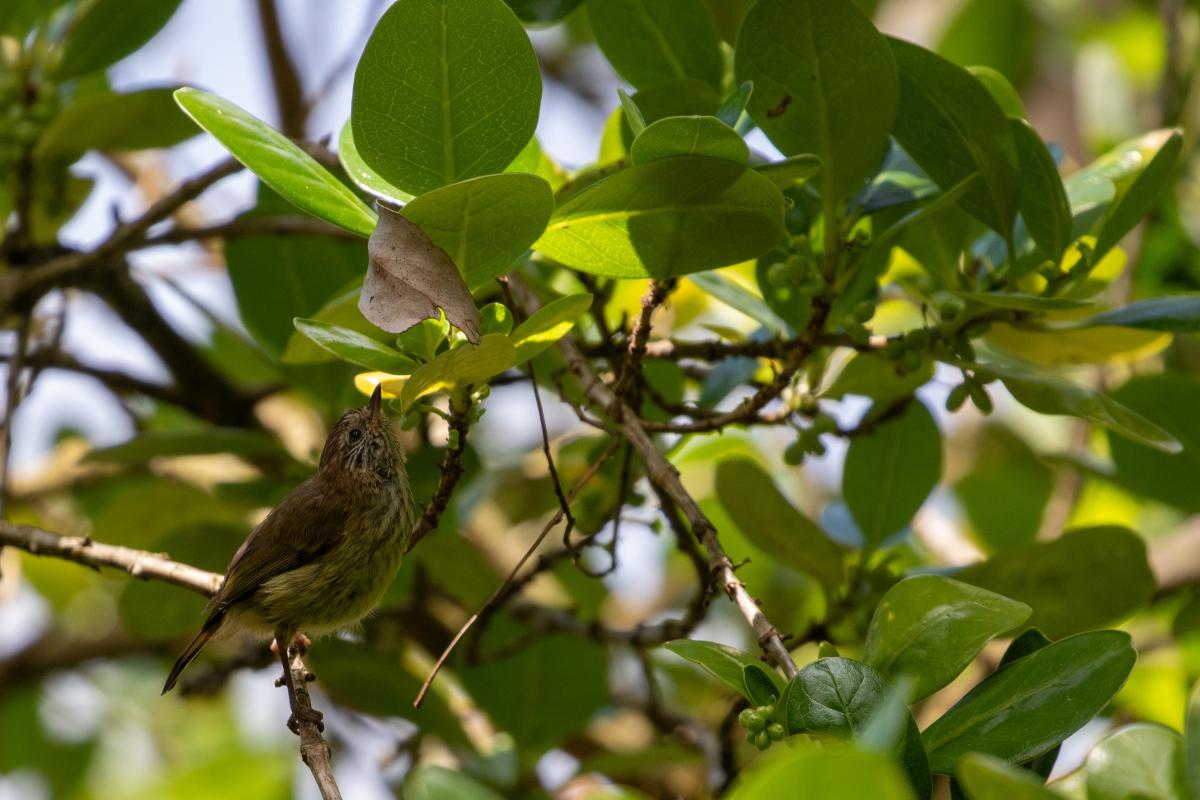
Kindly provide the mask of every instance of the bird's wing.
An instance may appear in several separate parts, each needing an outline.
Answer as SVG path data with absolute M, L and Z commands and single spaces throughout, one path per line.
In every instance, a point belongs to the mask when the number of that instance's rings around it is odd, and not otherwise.
M 310 563 L 334 548 L 344 536 L 348 512 L 345 503 L 329 496 L 315 481 L 309 481 L 295 489 L 254 529 L 232 559 L 220 592 L 214 598 L 211 609 L 215 612 L 251 595 L 267 580 Z

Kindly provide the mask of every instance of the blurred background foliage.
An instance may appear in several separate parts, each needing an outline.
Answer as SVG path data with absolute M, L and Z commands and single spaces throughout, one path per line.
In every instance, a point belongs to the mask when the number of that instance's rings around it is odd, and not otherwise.
M 366 246 L 323 236 L 259 236 L 184 246 L 137 261 L 139 286 L 119 288 L 116 316 L 76 289 L 43 300 L 45 317 L 75 316 L 57 361 L 33 365 L 45 378 L 17 414 L 7 513 L 10 520 L 154 551 L 218 572 L 256 519 L 310 471 L 326 425 L 360 397 L 349 365 L 303 357 L 291 318 L 321 313 L 361 272 Z M 585 636 L 531 636 L 517 606 L 491 623 L 484 638 L 457 654 L 450 673 L 420 713 L 410 703 L 435 656 L 465 617 L 484 602 L 556 507 L 525 385 L 499 381 L 465 456 L 466 478 L 436 533 L 406 560 L 381 609 L 352 639 L 322 641 L 311 654 L 346 796 L 436 798 L 484 795 L 469 775 L 505 796 L 705 796 L 719 756 L 742 743 L 715 752 L 704 730 L 736 734 L 727 693 L 673 654 L 603 647 Z M 1200 416 L 1200 338 L 1184 334 L 1114 344 L 1114 358 L 1080 373 L 1177 435 L 1185 452 L 1166 455 L 1064 418 L 1040 417 L 1000 395 L 994 415 L 939 416 L 947 442 L 942 485 L 819 638 L 860 643 L 876 599 L 903 567 L 960 566 L 997 553 L 1047 568 L 1029 589 L 1043 594 L 1037 624 L 1052 636 L 1124 619 L 1141 657 L 1111 708 L 1064 745 L 1058 771 L 1070 771 L 1115 722 L 1145 719 L 1181 731 L 1189 686 L 1200 674 Z M 233 648 L 196 667 L 180 696 L 158 697 L 161 677 L 204 602 L 186 591 L 5 549 L 0 559 L 0 798 L 153 798 L 311 796 L 296 758 L 268 653 Z M 47 164 L 31 237 L 37 247 L 97 240 L 108 227 L 108 203 L 143 207 L 209 157 L 166 92 L 105 109 L 110 76 L 123 87 L 192 83 L 205 58 L 220 59 L 222 32 L 265 56 L 242 74 L 204 71 L 216 91 L 235 97 L 245 81 L 245 104 L 292 136 L 335 136 L 348 107 L 347 79 L 382 3 L 238 2 L 129 2 L 131 33 L 115 52 L 70 54 L 78 80 L 69 103 L 23 104 L 11 71 L 0 73 L 0 165 L 33 140 Z M 1060 150 L 1064 175 L 1149 128 L 1182 127 L 1184 155 L 1173 185 L 1125 245 L 1130 265 L 1108 290 L 1114 303 L 1200 288 L 1200 160 L 1196 155 L 1200 4 L 1186 0 L 858 0 L 883 31 L 926 44 L 960 65 L 989 67 L 1009 79 L 1037 130 Z M 735 558 L 750 558 L 737 572 L 782 629 L 802 632 L 827 613 L 819 584 L 764 551 L 752 514 L 740 517 L 736 497 L 758 491 L 761 472 L 717 476 L 713 465 L 737 455 L 765 468 L 791 500 L 844 542 L 860 536 L 838 491 L 844 446 L 781 472 L 786 433 L 770 429 L 680 440 L 671 457 Z M 526 597 L 618 628 L 668 617 L 687 605 L 695 583 L 692 565 L 636 491 L 623 494 L 622 458 L 612 458 L 574 504 L 579 531 L 602 534 L 581 558 L 597 580 L 564 560 L 527 587 Z M 582 8 L 552 27 L 536 24 L 580 3 L 508 0 L 530 25 L 547 87 L 540 138 L 547 151 L 568 168 L 593 160 L 621 84 L 599 55 Z M 757 327 L 690 283 L 682 283 L 655 332 Z M 606 437 L 579 424 L 564 405 L 547 409 L 563 484 L 569 486 L 606 448 Z M 240 178 L 236 189 L 178 212 L 192 225 L 279 212 L 281 200 Z M 403 434 L 417 498 L 432 496 L 446 442 L 446 426 L 431 416 Z M 1069 538 L 1049 542 L 1047 530 L 1122 525 L 1142 539 L 1113 538 L 1105 574 Z M 18 37 L 61 2 L 9 0 L 0 9 L 0 45 L 11 60 Z M 949 707 L 1001 653 L 988 648 L 977 665 L 917 709 L 922 725 Z M 727 603 L 717 602 L 695 637 L 755 646 Z M 612 326 L 636 315 L 644 281 L 620 284 L 603 311 Z M 711 402 L 762 367 L 735 358 L 705 384 Z M 651 362 L 652 385 L 678 401 L 686 378 L 674 363 Z M 709 0 L 714 18 L 727 41 L 747 0 Z M 1155 575 L 1139 574 L 1111 553 L 1145 544 Z M 875 319 L 904 329 L 918 311 L 897 302 Z M 920 395 L 940 408 L 950 385 L 936 376 Z M 18 202 L 7 179 L 0 188 L 3 216 Z M 799 663 L 817 657 L 816 643 L 797 651 Z M 282 46 L 299 70 L 280 70 Z M 549 351 L 538 362 L 552 372 L 558 357 Z M 743 267 L 724 274 L 752 281 Z

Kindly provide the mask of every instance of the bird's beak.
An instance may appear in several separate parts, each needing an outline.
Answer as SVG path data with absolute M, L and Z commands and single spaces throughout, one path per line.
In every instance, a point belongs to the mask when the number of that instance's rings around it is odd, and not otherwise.
M 380 416 L 382 399 L 382 384 L 376 384 L 375 388 L 371 396 L 367 407 L 372 418 L 377 418 Z

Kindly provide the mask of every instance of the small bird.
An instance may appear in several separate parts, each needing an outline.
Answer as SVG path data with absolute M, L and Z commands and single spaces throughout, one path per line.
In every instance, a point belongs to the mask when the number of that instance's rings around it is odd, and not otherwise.
M 418 516 L 404 465 L 404 453 L 381 407 L 381 387 L 377 386 L 366 407 L 347 411 L 328 434 L 316 475 L 293 490 L 250 534 L 232 558 L 222 584 L 206 610 L 206 620 L 179 657 L 165 682 L 163 694 L 172 688 L 185 668 L 214 636 L 246 632 L 265 638 L 273 635 L 282 656 L 298 635 L 327 633 L 357 622 L 374 608 L 394 576 Z

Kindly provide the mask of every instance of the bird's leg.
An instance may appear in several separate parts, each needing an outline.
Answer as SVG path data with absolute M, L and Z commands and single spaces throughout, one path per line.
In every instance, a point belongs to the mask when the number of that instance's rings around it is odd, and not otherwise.
M 278 646 L 280 640 L 289 641 L 292 637 L 277 635 L 271 649 L 278 654 L 284 671 L 282 679 L 276 682 L 276 685 L 286 685 L 288 693 L 289 703 L 292 712 L 287 724 L 289 729 L 299 735 L 299 727 L 302 722 L 314 723 L 318 731 L 324 731 L 323 714 L 310 706 L 307 687 L 302 684 L 297 687 L 296 678 L 298 674 L 302 674 L 306 683 L 314 678 L 300 659 L 302 653 L 300 641 L 285 649 Z M 311 644 L 305 636 L 304 642 Z

